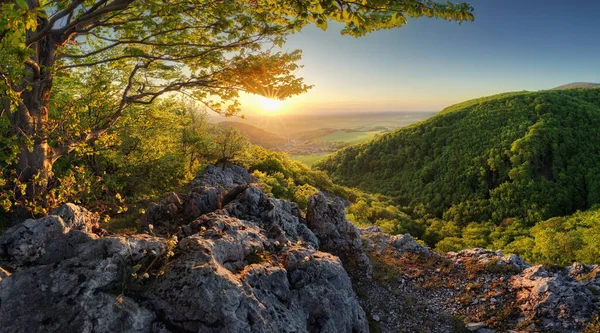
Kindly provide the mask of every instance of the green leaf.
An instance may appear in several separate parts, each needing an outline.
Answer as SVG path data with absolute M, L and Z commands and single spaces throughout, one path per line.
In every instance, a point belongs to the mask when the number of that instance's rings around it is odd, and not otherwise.
M 326 30 L 327 30 L 328 25 L 326 20 L 318 19 L 316 21 L 316 26 L 320 28 L 325 31 Z
M 24 9 L 29 9 L 26 1 L 24 0 L 16 0 L 17 5 L 21 8 Z

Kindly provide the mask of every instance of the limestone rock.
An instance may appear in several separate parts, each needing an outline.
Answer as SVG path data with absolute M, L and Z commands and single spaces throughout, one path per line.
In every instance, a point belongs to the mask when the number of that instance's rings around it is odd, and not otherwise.
M 142 332 L 165 333 L 177 331 L 214 332 L 368 332 L 367 318 L 353 290 L 351 281 L 338 257 L 318 250 L 320 241 L 310 229 L 296 204 L 268 197 L 252 180 L 247 171 L 234 166 L 225 168 L 210 167 L 194 181 L 188 194 L 171 193 L 148 209 L 141 228 L 148 233 L 133 235 L 109 235 L 95 232 L 98 228 L 96 216 L 75 205 L 66 205 L 44 218 L 25 221 L 9 230 L 0 239 L 0 261 L 8 270 L 0 269 L 0 332 Z
M 236 198 L 253 180 L 248 171 L 238 166 L 231 165 L 224 168 L 212 166 L 208 166 L 205 171 L 191 182 L 191 192 L 185 195 L 169 194 L 165 199 L 158 203 L 151 204 L 142 218 L 139 228 L 139 232 L 149 232 L 163 236 L 179 232 L 180 228 L 204 214 L 215 211 Z
M 362 243 L 359 230 L 356 226 L 346 220 L 345 209 L 344 203 L 337 198 L 329 199 L 322 193 L 317 193 L 309 198 L 307 212 L 307 219 L 308 227 L 312 230 L 319 240 L 319 245 L 321 250 L 329 252 L 338 256 L 350 267 L 356 267 L 367 272 L 367 276 L 371 274 L 372 268 L 368 258 L 362 249 Z
M 527 268 L 519 275 L 513 277 L 512 285 L 516 292 L 518 305 L 525 316 L 538 318 L 541 322 L 541 326 L 546 330 L 557 329 L 575 332 L 599 309 L 592 292 L 582 283 L 574 279 L 568 275 L 570 270 L 566 268 L 563 272 L 553 273 L 549 272 L 540 265 Z
M 92 233 L 94 230 L 99 228 L 99 216 L 90 212 L 84 208 L 78 206 L 71 203 L 67 203 L 51 212 L 50 215 L 58 216 L 61 217 L 66 226 L 69 228 L 82 231 L 89 233 Z
M 224 187 L 230 189 L 240 185 L 247 185 L 255 181 L 254 180 L 247 170 L 239 166 L 233 165 L 229 165 L 223 168 L 217 166 L 209 165 L 200 176 L 194 179 L 191 183 L 192 187 L 202 186 L 207 187 Z
M 66 234 L 69 229 L 61 218 L 56 216 L 47 216 L 38 220 L 30 219 L 7 230 L 2 238 L 0 238 L 0 256 L 10 260 L 17 265 L 23 265 L 35 262 L 45 255 L 45 249 L 53 240 Z
M 140 262 L 149 261 L 166 252 L 165 240 L 144 235 L 99 238 L 92 234 L 86 234 L 78 230 L 71 230 L 54 238 L 44 238 L 42 251 L 36 253 L 35 260 L 27 261 L 28 266 L 19 268 L 10 275 L 0 280 L 0 327 L 7 332 L 114 332 L 118 331 L 137 332 L 148 332 L 155 318 L 155 313 L 140 305 L 124 294 L 129 286 L 130 269 Z M 28 220 L 24 224 L 30 225 L 35 222 L 42 226 L 50 226 L 46 230 L 66 230 L 54 227 L 64 225 L 61 218 L 51 216 L 37 220 Z M 23 255 L 15 250 L 22 248 L 23 242 L 6 242 L 6 235 L 2 239 L 13 259 L 22 262 Z M 67 249 L 65 239 L 75 238 L 80 241 L 70 243 L 71 248 Z M 14 240 L 15 232 L 7 235 Z M 24 225 L 19 225 L 16 230 L 23 230 Z M 88 237 L 73 236 L 82 234 Z

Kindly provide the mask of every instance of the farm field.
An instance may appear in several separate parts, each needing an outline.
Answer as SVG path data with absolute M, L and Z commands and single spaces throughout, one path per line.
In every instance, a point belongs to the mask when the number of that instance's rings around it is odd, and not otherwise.
M 317 162 L 333 154 L 333 152 L 329 152 L 325 153 L 319 153 L 307 155 L 290 155 L 290 159 L 298 161 L 301 162 L 309 166 L 311 166 Z
M 327 135 L 316 139 L 316 141 L 322 141 L 326 142 L 330 141 L 337 142 L 343 142 L 349 144 L 355 144 L 367 141 L 373 138 L 378 135 L 388 132 L 387 130 L 383 131 L 354 131 L 340 130 Z
M 433 116 L 436 112 L 364 112 L 362 113 L 346 113 L 310 115 L 279 115 L 259 117 L 248 117 L 248 119 L 222 122 L 223 125 L 234 127 L 244 133 L 253 143 L 275 151 L 286 152 L 293 159 L 310 166 L 344 147 L 368 141 L 374 138 L 399 128 L 423 121 Z

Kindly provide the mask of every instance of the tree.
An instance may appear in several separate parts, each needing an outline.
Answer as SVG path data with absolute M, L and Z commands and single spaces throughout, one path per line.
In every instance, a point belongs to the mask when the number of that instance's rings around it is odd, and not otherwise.
M 15 181 L 28 183 L 26 196 L 33 196 L 36 187 L 30 185 L 33 179 L 39 179 L 37 191 L 45 192 L 52 175 L 52 164 L 81 145 L 95 141 L 109 131 L 130 107 L 152 103 L 165 94 L 180 92 L 199 100 L 212 110 L 230 115 L 239 111 L 238 94 L 243 91 L 281 99 L 304 92 L 310 87 L 292 73 L 299 67 L 300 51 L 278 52 L 271 46 L 281 46 L 289 34 L 297 31 L 311 22 L 325 29 L 328 19 L 346 23 L 342 33 L 357 36 L 379 29 L 387 29 L 404 25 L 409 17 L 433 17 L 458 21 L 473 20 L 472 7 L 466 3 L 440 4 L 430 0 L 338 0 L 334 1 L 296 0 L 273 1 L 269 0 L 214 1 L 152 0 L 2 0 L 0 6 L 0 117 L 7 118 L 18 146 Z M 76 108 L 75 116 L 65 128 L 58 122 L 64 109 Z M 83 96 L 68 88 L 76 86 L 84 90 L 91 86 L 99 88 Z M 94 121 L 84 122 L 80 128 L 74 128 L 85 114 L 97 115 Z M 93 101 L 100 104 L 96 109 L 86 105 L 82 101 Z M 65 92 L 56 99 L 57 91 Z
M 226 126 L 217 125 L 214 125 L 211 131 L 214 139 L 214 145 L 212 145 L 209 151 L 211 156 L 213 157 L 217 164 L 222 164 L 224 168 L 229 163 L 234 161 L 244 152 L 245 152 L 250 145 L 248 138 L 234 128 Z

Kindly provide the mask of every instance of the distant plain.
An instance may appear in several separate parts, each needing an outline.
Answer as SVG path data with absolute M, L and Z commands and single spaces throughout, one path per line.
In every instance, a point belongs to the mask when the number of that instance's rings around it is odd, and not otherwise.
M 267 148 L 288 153 L 292 159 L 311 165 L 338 150 L 346 146 L 363 142 L 396 129 L 422 121 L 434 116 L 437 112 L 354 112 L 344 113 L 291 115 L 285 114 L 263 115 L 252 115 L 244 119 L 233 119 L 223 123 L 229 126 L 235 127 L 246 134 L 253 143 L 264 146 L 264 142 L 269 141 Z

